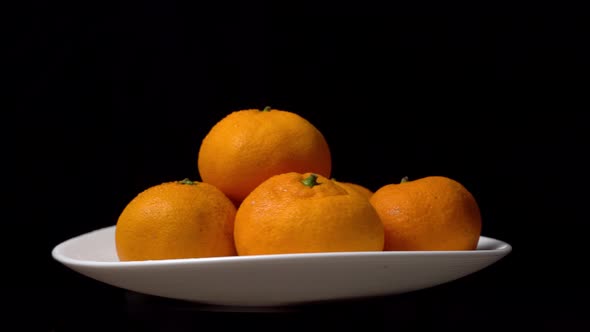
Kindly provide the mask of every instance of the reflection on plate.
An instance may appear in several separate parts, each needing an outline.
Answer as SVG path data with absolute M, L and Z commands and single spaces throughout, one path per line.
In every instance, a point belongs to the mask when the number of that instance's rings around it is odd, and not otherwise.
M 356 252 L 246 256 L 130 262 L 120 262 L 117 257 L 114 240 L 115 225 L 70 239 L 56 246 L 52 252 L 54 259 L 68 267 L 86 276 L 114 286 L 145 294 L 209 304 L 240 306 L 271 306 L 295 304 L 310 302 L 398 294 L 431 287 L 457 279 L 480 270 L 496 262 L 509 253 L 512 247 L 503 241 L 481 236 L 477 250 L 470 251 Z

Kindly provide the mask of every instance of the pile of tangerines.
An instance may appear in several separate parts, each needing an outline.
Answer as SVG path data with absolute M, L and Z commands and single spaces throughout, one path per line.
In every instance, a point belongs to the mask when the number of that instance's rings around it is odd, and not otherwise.
M 404 179 L 399 183 L 386 183 L 374 192 L 360 184 L 331 179 L 332 161 L 329 146 L 323 134 L 310 122 L 294 112 L 267 108 L 262 110 L 249 109 L 232 112 L 216 123 L 202 140 L 198 156 L 199 181 L 187 179 L 162 183 L 146 189 L 128 203 L 117 220 L 115 238 L 117 253 L 121 261 L 195 258 L 244 255 L 363 251 L 474 250 L 478 243 L 482 225 L 479 207 L 472 194 L 459 182 L 444 176 L 432 176 L 411 180 Z

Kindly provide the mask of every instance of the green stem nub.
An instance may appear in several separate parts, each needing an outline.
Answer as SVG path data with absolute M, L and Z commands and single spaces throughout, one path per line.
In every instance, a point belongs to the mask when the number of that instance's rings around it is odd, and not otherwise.
M 272 108 L 270 106 L 266 106 L 262 111 L 263 112 L 267 112 L 271 111 Z
M 186 178 L 180 181 L 178 181 L 178 183 L 188 185 L 194 185 L 198 182 L 194 181 L 192 181 L 188 178 Z
M 409 177 L 408 176 L 404 176 L 401 180 L 400 183 L 405 183 L 409 181 Z
M 301 181 L 302 184 L 310 188 L 320 184 L 317 181 L 318 176 L 315 174 L 310 174 L 308 177 L 302 180 Z

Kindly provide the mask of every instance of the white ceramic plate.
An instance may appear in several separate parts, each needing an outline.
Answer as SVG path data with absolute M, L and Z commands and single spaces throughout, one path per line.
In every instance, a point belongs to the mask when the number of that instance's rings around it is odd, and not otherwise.
M 482 236 L 476 251 L 355 252 L 247 256 L 150 261 L 120 262 L 117 257 L 114 240 L 115 225 L 70 239 L 56 246 L 51 253 L 55 260 L 84 275 L 114 286 L 145 294 L 209 304 L 239 306 L 272 306 L 331 300 L 398 294 L 431 287 L 457 279 L 480 270 L 498 261 L 512 250 L 510 245 L 502 241 Z

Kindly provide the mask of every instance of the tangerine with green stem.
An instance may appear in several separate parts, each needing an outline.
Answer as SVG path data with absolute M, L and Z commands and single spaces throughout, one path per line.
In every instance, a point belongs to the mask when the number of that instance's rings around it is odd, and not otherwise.
M 148 188 L 137 195 L 125 206 L 117 221 L 115 231 L 115 240 L 117 255 L 121 261 L 133 261 L 230 256 L 236 255 L 233 237 L 233 227 L 236 209 L 232 202 L 218 188 L 206 183 L 186 179 L 181 181 L 174 181 L 162 183 Z
M 238 255 L 362 251 L 382 251 L 384 243 L 384 229 L 377 213 L 367 198 L 357 191 L 340 186 L 338 183 L 318 174 L 308 173 L 289 172 L 270 177 L 253 190 L 244 200 L 237 210 L 235 222 L 234 235 Z
M 385 233 L 385 240 L 384 251 L 410 251 L 471 250 L 476 249 L 480 237 L 482 226 L 482 219 L 477 201 L 467 188 L 457 181 L 443 176 L 429 176 L 414 180 L 409 180 L 405 178 L 398 184 L 393 183 L 382 186 L 371 196 L 370 201 L 375 208 L 384 225 Z

